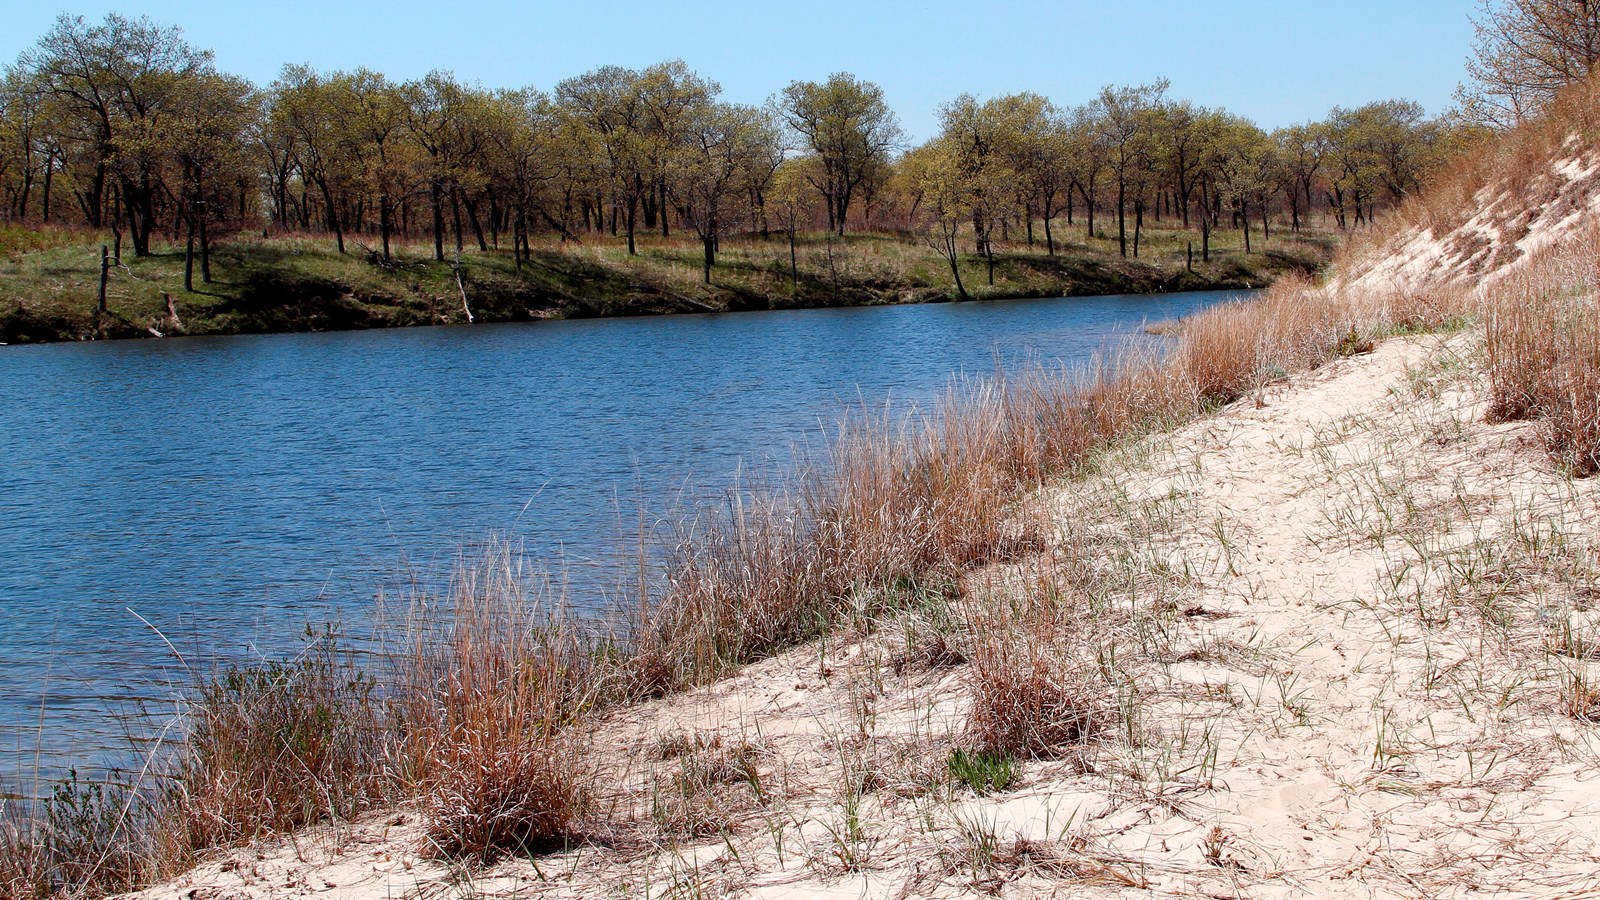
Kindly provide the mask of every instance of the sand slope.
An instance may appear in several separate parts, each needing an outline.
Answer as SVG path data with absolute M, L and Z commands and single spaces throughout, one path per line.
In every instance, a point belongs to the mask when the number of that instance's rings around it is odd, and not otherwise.
M 1285 897 L 1600 896 L 1600 724 L 1600 701 L 1587 680 L 1600 635 L 1587 609 L 1600 597 L 1600 493 L 1594 480 L 1572 482 L 1551 469 L 1527 425 L 1484 423 L 1479 334 L 1389 339 L 1372 354 L 1339 361 L 1183 429 L 1119 449 L 1088 474 L 1043 498 L 1060 540 L 1055 551 L 975 575 L 949 607 L 867 624 L 759 665 L 708 689 L 622 712 L 588 735 L 601 801 L 590 841 L 570 851 L 482 867 L 436 862 L 420 854 L 415 812 L 401 809 L 260 847 L 224 853 L 183 878 L 139 895 L 151 898 L 546 896 L 898 897 L 984 895 Z M 1103 632 L 1086 637 L 1100 655 L 1114 654 L 1116 722 L 1090 746 L 1053 760 L 1026 761 L 1011 789 L 980 797 L 947 775 L 948 753 L 963 740 L 971 646 L 983 637 L 984 609 L 1015 593 L 1091 584 L 1106 611 Z

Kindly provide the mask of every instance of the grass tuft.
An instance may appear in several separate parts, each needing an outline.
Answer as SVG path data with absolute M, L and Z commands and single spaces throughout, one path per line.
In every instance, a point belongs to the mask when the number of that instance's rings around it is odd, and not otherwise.
M 974 751 L 963 748 L 955 748 L 946 761 L 947 772 L 954 783 L 964 785 L 979 795 L 1004 792 L 1014 784 L 1018 777 L 1016 761 L 1010 756 L 996 752 Z

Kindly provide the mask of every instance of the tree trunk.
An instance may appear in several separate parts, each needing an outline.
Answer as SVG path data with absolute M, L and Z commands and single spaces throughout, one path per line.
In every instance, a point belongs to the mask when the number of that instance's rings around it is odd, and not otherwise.
M 466 208 L 468 219 L 481 252 L 487 253 L 489 249 L 477 211 L 477 206 L 470 196 L 463 192 L 457 189 L 458 196 Z M 491 209 L 491 227 L 496 229 L 494 240 L 497 249 L 498 239 L 497 227 L 494 220 L 496 213 Z
M 1119 251 L 1121 257 L 1125 258 L 1129 255 L 1126 235 L 1126 203 L 1125 199 L 1126 189 L 1126 182 L 1119 177 L 1118 186 L 1118 204 L 1117 211 Z
M 184 270 L 184 291 L 193 293 L 193 273 L 195 254 L 195 234 L 193 204 L 191 200 L 190 207 L 190 213 L 187 219 L 187 233 Z
M 786 229 L 788 237 L 791 262 L 791 279 L 792 287 L 797 289 L 798 283 L 797 257 L 796 246 L 796 237 L 794 227 Z
M 435 178 L 430 181 L 430 198 L 435 256 L 435 261 L 444 262 L 442 198 L 442 187 L 439 179 Z
M 380 229 L 382 245 L 382 253 L 384 261 L 388 263 L 391 259 L 390 234 L 391 230 L 391 218 L 390 199 L 386 193 L 380 196 Z
M 463 223 L 462 219 L 459 187 L 451 192 L 452 219 L 454 231 L 455 253 L 458 259 L 463 250 Z
M 324 198 L 327 220 L 335 234 L 339 254 L 344 255 L 346 251 L 343 232 L 337 210 L 329 187 L 324 177 L 316 180 Z
M 1133 256 L 1136 260 L 1139 255 L 1139 251 L 1144 210 L 1144 204 L 1142 200 L 1135 200 L 1134 204 L 1135 212 L 1135 225 L 1133 247 Z
M 209 238 L 206 216 L 201 216 L 199 223 L 199 234 L 202 283 L 211 285 L 212 281 L 210 266 L 209 245 Z
M 667 189 L 665 183 L 663 182 L 658 185 L 659 198 L 658 203 L 660 210 L 660 222 L 661 236 L 665 238 L 670 236 L 669 222 L 669 206 L 667 200 Z
M 629 197 L 626 206 L 626 220 L 625 224 L 628 250 L 630 256 L 636 255 L 636 220 L 638 201 L 636 197 Z

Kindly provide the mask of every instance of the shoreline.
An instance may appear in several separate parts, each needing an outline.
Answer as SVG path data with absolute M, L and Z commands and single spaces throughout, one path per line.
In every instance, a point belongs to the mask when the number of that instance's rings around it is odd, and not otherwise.
M 797 279 L 772 271 L 778 243 L 752 239 L 740 247 L 750 260 L 726 263 L 707 285 L 682 280 L 676 247 L 647 248 L 639 257 L 619 257 L 615 248 L 583 246 L 547 248 L 518 268 L 503 250 L 462 256 L 459 283 L 454 265 L 412 255 L 409 246 L 387 264 L 341 255 L 302 237 L 220 243 L 214 250 L 217 282 L 181 291 L 182 252 L 169 248 L 114 269 L 105 316 L 94 311 L 98 260 L 82 243 L 0 259 L 0 346 L 76 341 L 343 331 L 419 326 L 986 301 L 1261 289 L 1284 277 L 1314 276 L 1325 264 L 1325 249 L 1311 241 L 1249 255 L 1218 248 L 1212 262 L 1187 269 L 1183 258 L 1151 251 L 1139 259 L 1123 259 L 1091 245 L 1065 246 L 1054 256 L 1016 246 L 998 258 L 999 272 L 994 287 L 976 280 L 964 299 L 919 257 L 919 247 L 894 235 L 853 234 L 833 258 L 837 269 L 803 271 Z
M 37 347 L 67 344 L 142 342 L 146 341 L 323 334 L 437 328 L 465 328 L 493 325 L 535 324 L 548 322 L 647 319 L 666 317 L 718 316 L 752 314 L 775 314 L 816 310 L 956 304 L 975 305 L 1024 301 L 1060 300 L 1086 300 L 1113 297 L 1155 298 L 1200 293 L 1227 293 L 1250 294 L 1265 290 L 1272 285 L 1268 283 L 1195 287 L 1169 291 L 1134 291 L 1107 293 L 1026 294 L 971 297 L 964 300 L 945 297 L 914 300 L 891 300 L 834 306 L 816 305 L 707 310 L 691 309 L 667 312 L 626 312 L 602 315 L 546 316 L 464 322 L 421 323 L 404 325 L 338 328 L 318 330 L 243 331 L 210 333 L 138 334 L 111 338 L 79 337 L 11 343 L 0 341 L 0 347 Z M 1175 327 L 1187 317 L 1154 320 L 1143 329 L 1144 333 L 1159 336 L 1176 336 L 1176 331 L 1150 331 L 1163 325 Z

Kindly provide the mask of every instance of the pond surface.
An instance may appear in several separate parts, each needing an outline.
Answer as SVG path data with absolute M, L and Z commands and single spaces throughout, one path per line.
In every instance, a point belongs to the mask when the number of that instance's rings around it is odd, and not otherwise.
M 140 701 L 164 702 L 185 679 L 173 650 L 198 667 L 218 657 L 250 661 L 292 649 L 309 623 L 342 622 L 347 633 L 368 627 L 377 592 L 446 573 L 458 552 L 498 534 L 567 580 L 576 603 L 591 603 L 619 578 L 619 550 L 638 534 L 640 508 L 656 516 L 728 489 L 739 471 L 771 471 L 851 408 L 926 409 L 957 375 L 982 375 L 1026 361 L 1083 364 L 1111 338 L 1239 295 L 1208 292 L 344 332 L 0 348 L 0 779 L 11 781 L 126 745 L 112 714 Z

